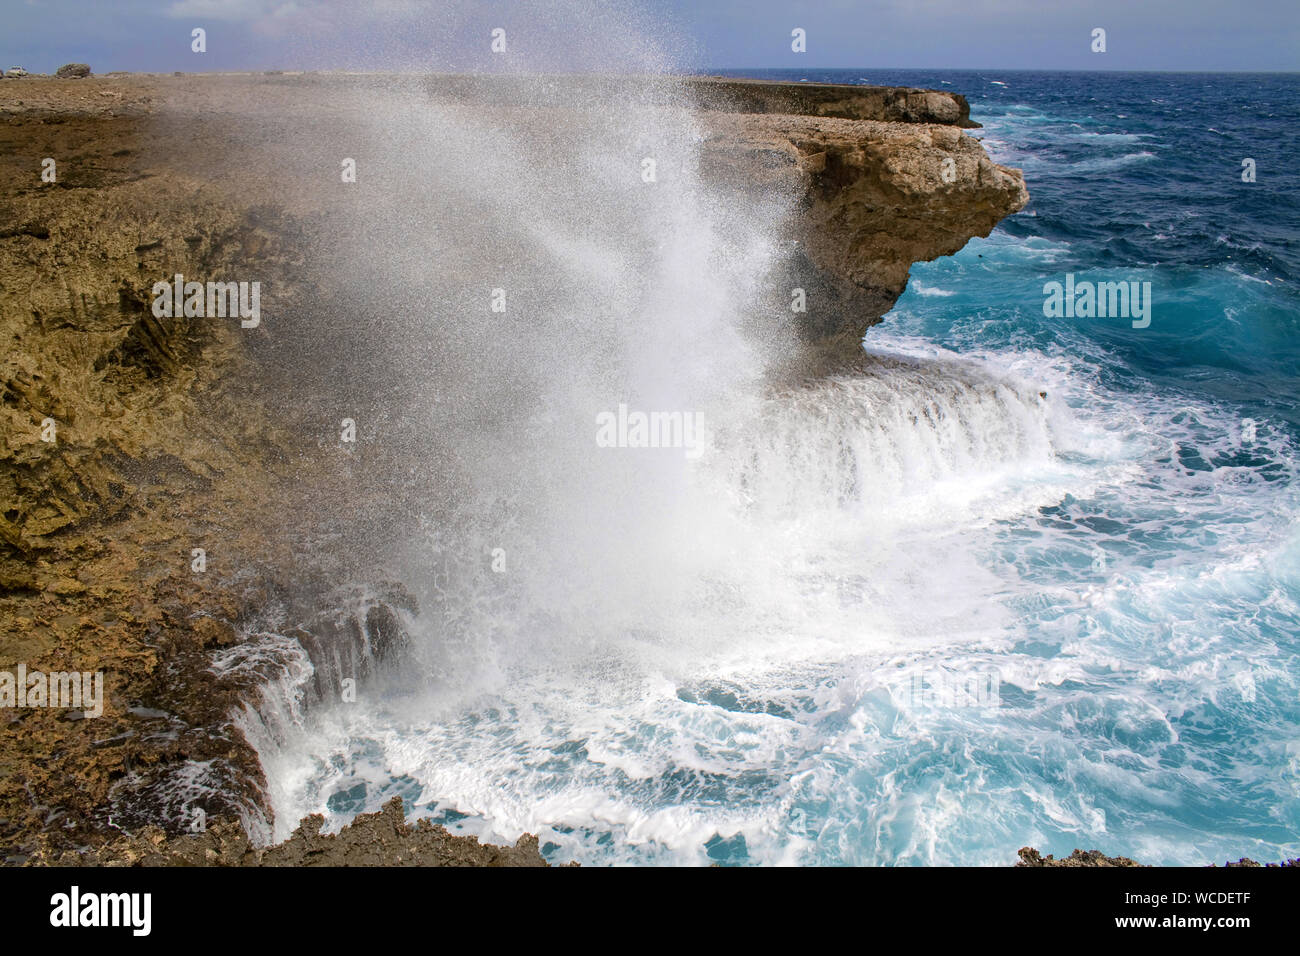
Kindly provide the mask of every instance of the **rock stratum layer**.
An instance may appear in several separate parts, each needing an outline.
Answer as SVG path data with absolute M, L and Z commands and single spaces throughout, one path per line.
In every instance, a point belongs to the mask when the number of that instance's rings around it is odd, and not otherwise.
M 366 556 L 312 544 L 329 536 L 312 504 L 343 493 L 360 520 L 403 522 L 369 478 L 384 462 L 341 460 L 328 438 L 340 415 L 315 409 L 300 370 L 275 350 L 275 331 L 201 319 L 153 317 L 150 289 L 160 277 L 256 274 L 268 292 L 261 306 L 303 329 L 328 309 L 328 263 L 312 256 L 340 221 L 311 183 L 338 173 L 333 151 L 324 165 L 302 142 L 333 143 L 379 88 L 415 86 L 420 94 L 502 111 L 539 109 L 536 83 L 523 107 L 518 82 L 442 77 L 414 79 L 276 75 L 0 80 L 0 635 L 0 671 L 103 672 L 103 716 L 43 707 L 0 709 L 0 847 L 7 862 L 61 862 L 73 851 L 96 863 L 153 861 L 242 864 L 354 859 L 369 862 L 537 863 L 536 841 L 510 849 L 486 848 L 427 826 L 405 827 L 390 808 L 343 838 L 322 837 L 308 820 L 287 850 L 257 849 L 271 831 L 264 778 L 238 716 L 257 707 L 283 661 L 266 656 L 266 620 L 308 657 L 317 675 L 306 702 L 327 699 L 339 674 L 366 676 L 391 665 L 405 641 L 397 611 L 413 604 L 401 588 L 378 579 L 366 593 L 340 592 L 334 582 L 356 579 Z M 904 289 L 910 264 L 954 252 L 1028 201 L 1022 176 L 993 162 L 963 128 L 971 126 L 964 98 L 936 91 L 736 82 L 709 77 L 685 85 L 704 132 L 703 171 L 741 196 L 787 189 L 797 195 L 790 278 L 823 303 L 799 331 L 815 366 L 853 360 L 863 331 L 881 318 Z M 210 820 L 241 820 L 186 838 L 196 807 Z M 353 201 L 349 213 L 361 222 L 368 207 L 362 190 Z M 54 183 L 40 178 L 47 156 L 58 164 Z M 205 551 L 205 570 L 194 571 L 195 548 Z M 654 80 L 680 100 L 682 85 Z M 276 124 L 244 122 L 250 109 Z

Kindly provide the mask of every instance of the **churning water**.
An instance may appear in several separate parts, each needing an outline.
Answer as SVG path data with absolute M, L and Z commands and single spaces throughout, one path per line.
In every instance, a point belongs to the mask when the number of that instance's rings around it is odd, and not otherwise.
M 281 837 L 307 812 L 324 812 L 334 828 L 400 794 L 412 813 L 497 842 L 536 832 L 549 859 L 602 863 L 1008 864 L 1026 843 L 1052 853 L 1091 846 L 1158 864 L 1295 855 L 1300 845 L 1300 562 L 1296 175 L 1283 148 L 1300 100 L 1296 78 L 915 74 L 865 75 L 864 80 L 965 91 L 994 158 L 1026 169 L 1034 204 L 955 256 L 913 269 L 912 286 L 885 323 L 868 333 L 862 370 L 795 387 L 769 389 L 764 377 L 794 345 L 766 303 L 785 201 L 744 209 L 706 185 L 695 171 L 701 135 L 687 110 L 610 100 L 602 111 L 520 111 L 517 126 L 471 108 L 431 107 L 388 129 L 418 161 L 383 214 L 405 239 L 371 267 L 394 296 L 394 363 L 423 507 L 397 568 L 422 605 L 404 621 L 416 641 L 408 667 L 351 703 L 298 713 L 289 676 L 270 719 L 246 718 L 264 760 Z M 1154 283 L 1153 323 L 1042 317 L 1043 282 L 1086 273 Z M 596 416 L 619 406 L 702 415 L 713 436 L 707 451 L 597 447 Z M 1259 181 L 1239 182 L 1240 157 L 1257 158 Z M 506 312 L 486 313 L 490 289 L 505 289 Z M 642 181 L 642 158 L 657 158 L 658 182 Z M 857 83 L 862 71 L 807 77 Z

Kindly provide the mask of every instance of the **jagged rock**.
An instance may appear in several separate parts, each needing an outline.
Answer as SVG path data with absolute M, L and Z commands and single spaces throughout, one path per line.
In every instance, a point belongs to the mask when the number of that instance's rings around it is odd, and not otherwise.
M 230 80 L 188 76 L 115 78 L 110 116 L 99 84 L 33 83 L 1 102 L 0 156 L 81 155 L 82 161 L 59 166 L 59 189 L 42 188 L 29 173 L 0 180 L 0 503 L 0 580 L 14 586 L 4 597 L 0 663 L 107 671 L 105 714 L 71 722 L 48 710 L 0 724 L 0 853 L 25 857 L 43 832 L 51 854 L 86 846 L 88 855 L 126 830 L 136 834 L 122 860 L 161 858 L 170 835 L 194 842 L 203 861 L 244 859 L 256 829 L 270 824 L 264 783 L 255 752 L 230 719 L 232 711 L 257 700 L 267 674 L 257 664 L 214 671 L 214 658 L 238 653 L 261 612 L 298 598 L 296 636 L 316 668 L 318 700 L 336 696 L 340 677 L 371 677 L 405 657 L 398 596 L 342 607 L 327 600 L 328 588 L 302 583 L 321 557 L 300 546 L 320 499 L 360 508 L 365 489 L 334 448 L 317 448 L 293 417 L 302 398 L 253 359 L 263 339 L 220 319 L 156 319 L 148 306 L 152 282 L 175 275 L 237 276 L 251 264 L 284 311 L 304 311 L 304 255 L 331 221 L 309 174 L 311 150 L 283 149 L 280 136 L 240 143 L 238 163 L 226 163 L 246 82 L 256 83 L 272 115 L 293 118 L 292 104 L 316 111 L 303 128 L 333 127 L 333 96 L 304 97 L 301 78 Z M 1023 202 L 1023 182 L 963 135 L 965 103 L 953 95 L 901 89 L 762 86 L 700 82 L 705 171 L 747 189 L 778 187 L 803 199 L 804 214 L 794 218 L 792 272 L 822 301 L 805 333 L 811 343 L 836 342 L 882 314 L 902 290 L 909 262 L 951 251 Z M 427 824 L 407 827 L 385 816 L 361 858 L 381 861 L 410 841 L 438 844 Z M 243 828 L 182 837 L 193 811 L 185 795 L 199 765 L 209 820 L 240 818 Z M 151 115 L 162 92 L 178 117 L 192 109 L 187 135 L 159 149 Z M 294 844 L 326 856 L 353 851 L 308 825 Z M 535 96 L 471 78 L 458 95 Z M 321 575 L 334 583 L 366 563 L 363 552 L 346 568 Z M 49 416 L 58 426 L 58 441 L 43 442 L 39 426 Z M 959 178 L 948 184 L 937 173 L 944 158 L 952 158 Z M 190 570 L 194 548 L 207 548 L 207 573 Z M 463 859 L 500 861 L 497 848 L 481 848 Z M 340 77 L 312 79 L 321 85 L 371 82 Z M 392 508 L 373 490 L 373 514 Z
M 351 679 L 361 684 L 381 673 L 391 673 L 399 667 L 410 640 L 393 607 L 405 607 L 414 611 L 414 600 L 395 587 L 386 597 L 391 604 L 364 598 L 335 596 L 324 600 L 337 606 L 315 615 L 310 621 L 287 630 L 306 651 L 313 666 L 309 700 L 312 704 L 337 700 L 344 680 Z
M 1142 867 L 1146 866 L 1126 857 L 1107 857 L 1098 850 L 1084 851 L 1076 848 L 1070 856 L 1059 860 L 1050 855 L 1044 857 L 1033 847 L 1024 847 L 1017 852 L 1020 860 L 1015 866 L 1020 867 Z M 1235 862 L 1225 862 L 1224 867 L 1250 867 L 1283 868 L 1300 867 L 1300 859 L 1291 859 L 1276 863 L 1261 864 L 1248 858 L 1243 858 Z
M 511 847 L 480 844 L 476 838 L 455 836 L 424 818 L 414 824 L 406 824 L 401 797 L 394 797 L 378 812 L 360 815 L 337 834 L 322 835 L 323 817 L 316 815 L 305 817 L 287 841 L 267 848 L 254 847 L 238 823 L 227 820 L 210 821 L 203 832 L 170 837 L 157 827 L 144 827 L 137 833 L 117 837 L 98 849 L 81 852 L 59 850 L 47 839 L 25 863 L 35 866 L 341 866 L 549 866 L 540 854 L 537 837 L 526 833 Z
M 692 92 L 706 109 L 719 109 L 731 112 L 753 112 L 906 123 L 949 124 L 965 128 L 980 128 L 969 117 L 969 105 L 964 96 L 951 92 L 901 87 L 862 86 L 753 80 L 738 80 L 714 77 L 694 79 L 691 83 Z
M 1058 860 L 1051 855 L 1044 857 L 1035 848 L 1025 847 L 1017 851 L 1021 861 L 1014 865 L 1018 867 L 1136 867 L 1143 866 L 1126 857 L 1108 857 L 1096 850 L 1086 851 L 1075 849 L 1069 857 Z
M 1228 861 L 1223 865 L 1227 868 L 1243 867 L 1250 868 L 1295 868 L 1300 867 L 1300 858 L 1296 858 L 1288 859 L 1278 863 L 1260 863 L 1248 858 L 1240 858 L 1237 862 Z
M 58 68 L 54 76 L 60 78 L 83 78 L 91 75 L 90 65 L 82 63 L 68 63 Z
M 1030 198 L 1021 172 L 992 162 L 980 143 L 962 132 L 980 126 L 969 119 L 969 103 L 958 93 L 902 87 L 878 87 L 701 77 L 682 80 L 559 77 L 541 87 L 526 78 L 503 76 L 441 77 L 427 88 L 433 97 L 497 106 L 543 106 L 561 109 L 585 96 L 619 95 L 621 84 L 635 85 L 635 101 L 671 105 L 685 93 L 697 108 L 706 136 L 702 170 L 716 182 L 755 197 L 788 190 L 803 199 L 789 238 L 795 246 L 785 287 L 804 287 L 812 303 L 800 318 L 811 361 L 822 369 L 858 355 L 862 334 L 888 312 L 905 289 L 911 264 L 955 253 L 973 237 L 986 237 L 1000 220 L 1024 208 Z
M 633 101 L 668 105 L 678 102 L 684 91 L 696 108 L 729 113 L 762 113 L 907 123 L 930 123 L 979 128 L 969 118 L 969 104 L 960 93 L 904 87 L 867 86 L 740 79 L 713 76 L 680 78 L 551 76 L 543 86 L 530 76 L 486 75 L 442 76 L 427 85 L 431 95 L 490 105 L 564 106 L 581 101 L 630 93 Z
M 775 189 L 795 189 L 802 197 L 802 208 L 793 225 L 797 251 L 792 259 L 789 286 L 805 287 L 811 302 L 801 330 L 818 357 L 830 362 L 857 356 L 865 329 L 879 322 L 905 290 L 911 264 L 955 253 L 974 236 L 986 237 L 1000 220 L 1024 207 L 1029 196 L 1021 172 L 993 163 L 979 143 L 955 127 L 802 116 L 709 114 L 704 160 L 706 174 L 754 195 Z

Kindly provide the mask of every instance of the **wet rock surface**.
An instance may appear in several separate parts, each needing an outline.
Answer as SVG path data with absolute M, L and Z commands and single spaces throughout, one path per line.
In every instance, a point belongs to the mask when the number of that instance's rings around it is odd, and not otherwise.
M 1018 867 L 1138 867 L 1142 865 L 1126 857 L 1109 857 L 1096 850 L 1086 851 L 1075 849 L 1068 857 L 1057 859 L 1051 854 L 1044 857 L 1035 849 L 1027 847 L 1018 850 L 1019 862 L 1014 865 Z
M 986 237 L 1000 220 L 1026 206 L 1028 192 L 1021 172 L 994 163 L 978 142 L 954 126 L 821 117 L 708 113 L 703 116 L 708 132 L 704 152 L 705 171 L 747 193 L 790 188 L 800 197 L 791 236 L 798 250 L 786 281 L 805 290 L 818 305 L 801 318 L 801 335 L 814 357 L 831 366 L 856 359 L 864 332 L 882 319 L 905 290 L 911 264 L 955 253 L 973 237 Z
M 1097 850 L 1087 851 L 1076 849 L 1067 857 L 1058 859 L 1050 854 L 1045 857 L 1037 850 L 1031 847 L 1024 847 L 1018 851 L 1019 861 L 1014 866 L 1021 867 L 1142 867 L 1146 865 L 1123 856 L 1109 857 Z M 1276 863 L 1260 863 L 1247 858 L 1242 858 L 1235 862 L 1228 861 L 1222 864 L 1226 867 L 1282 867 L 1286 868 L 1300 866 L 1300 860 L 1295 859 Z
M 104 673 L 103 715 L 90 720 L 54 707 L 0 709 L 0 859 L 117 861 L 160 854 L 170 862 L 306 859 L 393 862 L 408 842 L 424 857 L 488 863 L 533 860 L 536 847 L 484 848 L 421 824 L 405 830 L 389 809 L 348 836 L 322 837 L 309 821 L 285 850 L 252 848 L 268 835 L 271 820 L 259 758 L 230 715 L 252 705 L 281 663 L 259 652 L 266 642 L 289 641 L 308 656 L 315 674 L 302 706 L 331 702 L 345 677 L 361 680 L 401 663 L 407 641 L 401 619 L 415 604 L 388 581 L 373 549 L 346 536 L 361 527 L 379 536 L 413 518 L 394 508 L 381 480 L 395 450 L 373 444 L 364 457 L 341 451 L 336 426 L 347 408 L 319 411 L 312 377 L 340 372 L 284 350 L 284 341 L 319 339 L 323 357 L 349 355 L 346 336 L 368 334 L 349 314 L 337 319 L 328 257 L 349 255 L 347 224 L 365 221 L 367 193 L 322 192 L 322 153 L 303 144 L 333 145 L 365 112 L 375 84 L 417 83 L 431 96 L 511 99 L 510 90 L 449 86 L 446 81 L 286 75 L 29 77 L 0 86 L 0 571 L 0 668 Z M 951 93 L 699 80 L 705 171 L 741 191 L 788 189 L 799 197 L 788 280 L 829 302 L 803 330 L 811 353 L 832 359 L 857 352 L 857 338 L 902 292 L 910 262 L 952 252 L 1025 202 L 1024 182 L 962 133 L 969 110 Z M 269 320 L 253 330 L 229 320 L 152 314 L 152 285 L 174 276 L 260 279 Z M 341 580 L 370 582 L 366 596 L 340 595 L 334 585 Z M 382 387 L 384 368 L 340 370 Z M 214 822 L 207 834 L 186 834 L 197 810 Z M 340 502 L 338 520 L 321 518 L 321 501 Z
M 255 866 L 278 867 L 329 866 L 500 866 L 543 867 L 548 865 L 539 853 L 537 837 L 524 834 L 513 847 L 480 844 L 475 838 L 452 836 L 443 828 L 423 819 L 407 825 L 400 798 L 394 798 L 378 812 L 360 815 L 336 834 L 322 834 L 323 817 L 308 816 L 287 840 L 270 848 L 254 848 L 239 823 L 216 820 L 204 832 L 170 837 L 159 827 L 148 827 L 136 835 L 119 837 L 98 848 L 83 852 L 54 850 L 45 844 L 27 863 L 32 866 Z

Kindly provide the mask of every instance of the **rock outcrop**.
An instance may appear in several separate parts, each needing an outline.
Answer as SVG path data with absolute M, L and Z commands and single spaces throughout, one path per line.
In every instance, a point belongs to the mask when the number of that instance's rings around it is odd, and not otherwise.
M 993 163 L 980 145 L 954 125 L 908 124 L 873 120 L 774 115 L 752 116 L 714 113 L 706 116 L 710 132 L 705 151 L 713 175 L 755 193 L 794 186 L 802 196 L 801 211 L 792 224 L 799 252 L 790 274 L 790 284 L 809 287 L 810 306 L 801 330 L 810 349 L 825 364 L 851 360 L 860 353 L 863 334 L 889 311 L 905 289 L 911 264 L 957 252 L 974 236 L 986 237 L 1000 220 L 1024 207 L 1029 197 L 1021 172 Z
M 381 579 L 363 596 L 337 594 L 335 583 L 374 577 L 366 552 L 316 524 L 320 501 L 339 501 L 362 520 L 390 508 L 381 486 L 367 483 L 383 460 L 358 467 L 323 436 L 338 420 L 302 398 L 268 328 L 242 331 L 237 323 L 152 315 L 151 286 L 171 275 L 240 276 L 252 263 L 280 316 L 301 315 L 305 330 L 325 307 L 308 250 L 330 221 L 318 195 L 319 165 L 276 131 L 243 128 L 235 114 L 249 100 L 329 141 L 331 102 L 373 78 L 272 76 L 34 78 L 0 88 L 0 578 L 0 670 L 103 671 L 106 687 L 101 718 L 49 707 L 0 710 L 0 855 L 12 862 L 98 848 L 129 832 L 102 861 L 165 855 L 158 833 L 182 834 L 198 809 L 210 820 L 240 819 L 243 835 L 218 827 L 173 852 L 264 864 L 281 858 L 239 841 L 266 837 L 269 814 L 258 756 L 230 715 L 256 702 L 277 667 L 275 638 L 306 653 L 316 673 L 302 706 L 331 699 L 344 675 L 363 679 L 401 658 L 409 598 Z M 995 165 L 961 129 L 970 124 L 964 99 L 931 91 L 696 81 L 706 172 L 740 192 L 779 189 L 797 194 L 803 209 L 792 221 L 789 283 L 806 286 L 812 301 L 803 332 L 810 354 L 827 363 L 854 355 L 863 329 L 881 317 L 903 290 L 911 262 L 951 253 L 1026 202 L 1020 174 Z M 429 95 L 511 101 L 510 85 L 436 78 L 399 81 L 429 86 Z M 455 838 L 392 821 L 392 837 L 373 861 L 388 861 L 406 839 L 438 858 Z M 467 862 L 537 862 L 535 846 L 504 850 L 460 847 Z M 333 859 L 348 842 L 319 836 L 310 824 L 297 837 L 304 855 Z M 57 158 L 51 177 L 43 177 L 45 157 Z
M 324 820 L 320 815 L 307 816 L 288 839 L 270 848 L 255 847 L 237 821 L 213 821 L 203 832 L 170 837 L 162 828 L 147 825 L 138 834 L 118 836 L 102 846 L 83 852 L 58 850 L 47 837 L 26 864 L 42 866 L 253 866 L 278 867 L 329 866 L 477 866 L 546 867 L 536 836 L 524 835 L 511 847 L 480 844 L 476 838 L 451 836 L 446 829 L 423 819 L 413 824 L 406 824 L 401 798 L 395 797 L 376 813 L 361 814 L 335 834 L 321 834 Z
M 436 75 L 423 81 L 423 90 L 430 96 L 498 106 L 526 103 L 535 106 L 562 106 L 585 100 L 597 102 L 602 98 L 623 97 L 644 103 L 671 105 L 687 99 L 694 109 L 730 113 L 773 114 L 917 124 L 939 124 L 978 129 L 980 124 L 970 121 L 968 101 L 958 93 L 903 87 L 886 87 L 738 79 L 716 76 L 688 77 L 619 77 L 549 76 L 544 78 L 507 75 Z
M 904 292 L 911 264 L 955 253 L 974 237 L 986 237 L 998 222 L 1026 206 L 1029 196 L 1021 171 L 995 164 L 978 141 L 962 132 L 975 127 L 966 97 L 945 91 L 701 77 L 682 82 L 647 77 L 615 81 L 565 77 L 541 83 L 514 77 L 439 77 L 425 82 L 429 96 L 497 106 L 557 106 L 586 98 L 617 95 L 621 84 L 636 84 L 638 101 L 671 104 L 688 95 L 705 129 L 704 171 L 720 183 L 752 196 L 788 191 L 802 197 L 790 237 L 799 246 L 789 271 L 789 285 L 806 288 L 812 302 L 801 329 L 814 366 L 823 369 L 856 358 L 865 329 L 878 322 Z
M 1098 850 L 1085 851 L 1077 848 L 1067 857 L 1057 858 L 1050 854 L 1045 857 L 1037 850 L 1031 847 L 1023 847 L 1018 851 L 1019 861 L 1014 866 L 1021 867 L 1046 867 L 1087 868 L 1110 867 L 1142 867 L 1146 866 L 1126 857 L 1118 856 L 1114 857 L 1106 856 Z M 1246 857 L 1235 861 L 1227 861 L 1223 865 L 1229 868 L 1238 867 L 1261 868 L 1285 868 L 1300 867 L 1300 859 L 1291 859 L 1276 863 L 1259 863 Z
M 1044 857 L 1035 848 L 1025 847 L 1018 851 L 1019 861 L 1015 865 L 1019 867 L 1138 867 L 1142 865 L 1126 857 L 1109 857 L 1096 850 L 1086 851 L 1075 849 L 1068 857 L 1057 859 L 1051 854 Z

